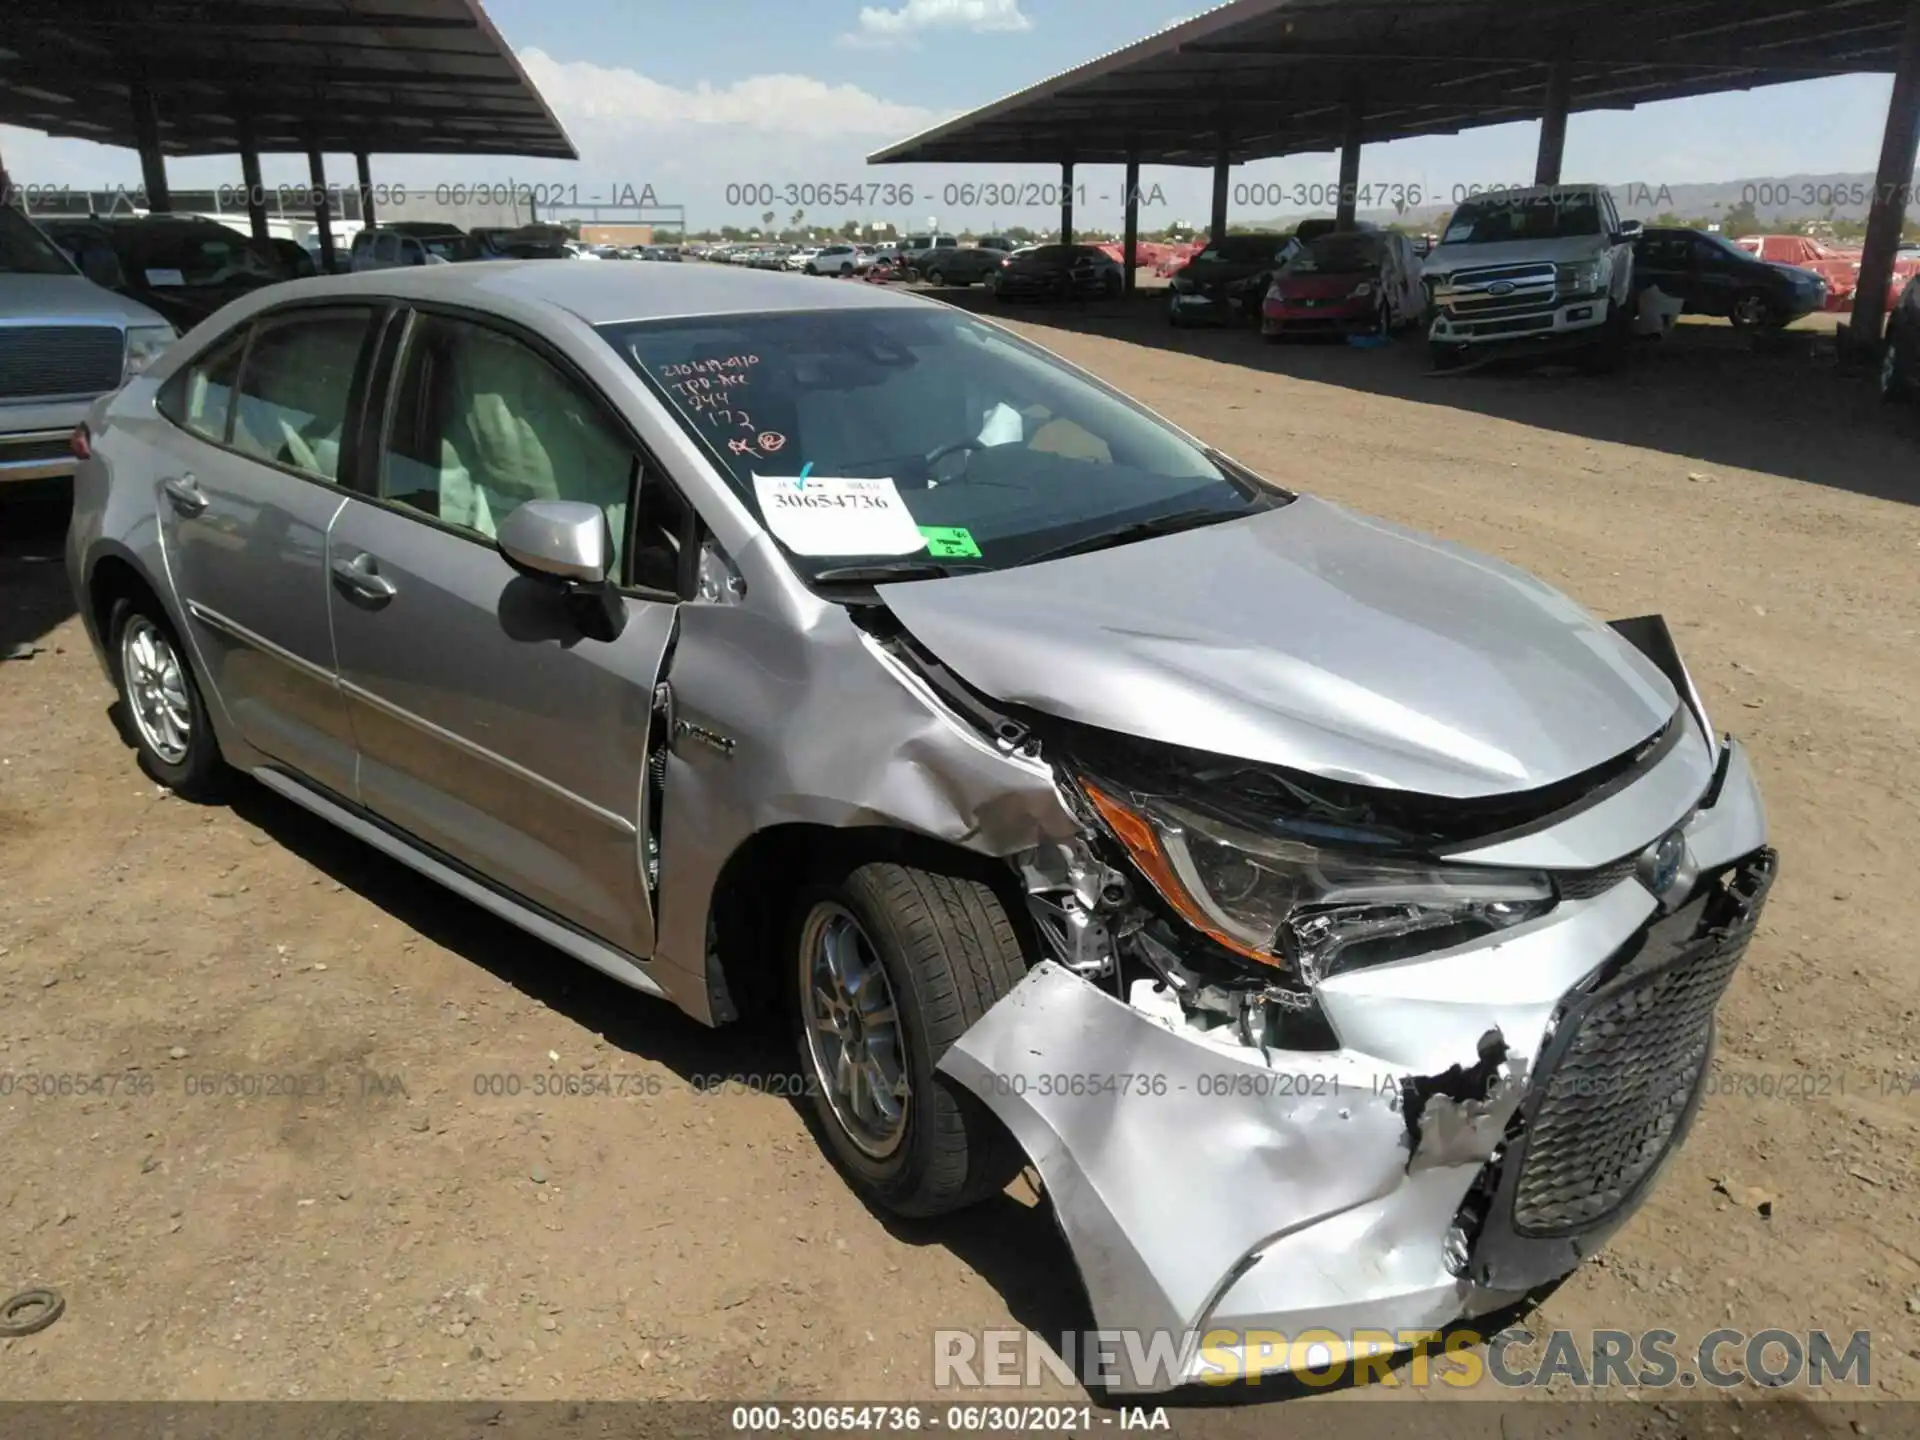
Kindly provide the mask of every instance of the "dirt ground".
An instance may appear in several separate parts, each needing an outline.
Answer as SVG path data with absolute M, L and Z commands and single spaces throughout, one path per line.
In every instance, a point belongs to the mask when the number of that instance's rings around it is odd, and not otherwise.
M 929 1398 L 934 1328 L 1062 1330 L 1087 1323 L 1077 1280 L 1043 1202 L 1025 1188 L 961 1218 L 914 1228 L 879 1219 L 856 1200 L 767 1078 L 791 1069 L 783 1047 L 761 1035 L 709 1032 L 511 930 L 249 784 L 227 808 L 197 808 L 156 791 L 108 724 L 109 692 L 64 597 L 61 495 L 0 496 L 0 652 L 25 641 L 39 653 L 0 664 L 0 1078 L 0 1293 L 40 1283 L 65 1292 L 66 1315 L 43 1334 L 0 1343 L 0 1394 L 12 1398 Z M 1523 563 L 1603 615 L 1666 614 L 1718 723 L 1750 743 L 1784 864 L 1763 929 L 1722 1008 L 1719 1090 L 1656 1194 L 1609 1250 L 1548 1299 L 1530 1327 L 1873 1331 L 1871 1397 L 1920 1399 L 1920 1045 L 1915 986 L 1920 841 L 1920 416 L 1887 412 L 1798 335 L 1758 353 L 1724 327 L 1692 326 L 1611 378 L 1541 372 L 1432 378 L 1421 348 L 1269 347 L 1247 333 L 1175 332 L 1143 302 L 1020 319 L 1032 334 L 1270 476 Z M 481 1093 L 550 1072 L 630 1076 L 628 1097 L 551 1099 Z M 114 1093 L 27 1095 L 27 1074 L 113 1077 Z M 1223 1433 L 1268 1433 L 1261 1406 L 1209 1413 Z

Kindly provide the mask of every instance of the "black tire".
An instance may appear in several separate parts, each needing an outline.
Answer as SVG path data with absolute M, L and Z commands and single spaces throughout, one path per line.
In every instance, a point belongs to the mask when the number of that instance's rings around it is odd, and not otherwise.
M 1770 298 L 1763 291 L 1751 290 L 1736 296 L 1728 315 L 1734 328 L 1768 330 L 1779 328 L 1784 323 Z
M 1429 343 L 1433 370 L 1439 371 L 1450 371 L 1458 369 L 1464 364 L 1466 357 L 1466 348 L 1456 343 L 1441 341 L 1433 341 Z
M 1109 299 L 1117 298 L 1122 294 L 1124 287 L 1123 277 L 1117 274 L 1109 274 L 1103 283 L 1103 292 L 1105 297 Z
M 1883 342 L 1881 361 L 1877 382 L 1879 396 L 1884 403 L 1897 403 L 1909 399 L 1913 392 L 1913 383 L 1901 354 L 1899 338 L 1890 328 Z
M 937 268 L 927 272 L 927 283 L 936 287 L 944 287 L 947 283 L 944 271 Z
M 141 768 L 149 777 L 186 799 L 211 800 L 219 796 L 228 774 L 189 655 L 158 603 L 148 596 L 119 598 L 111 609 L 107 628 L 108 652 L 119 697 L 123 733 L 136 750 Z M 168 754 L 154 737 L 155 723 L 143 723 L 142 713 L 150 713 L 151 705 L 137 689 L 146 693 L 147 677 L 128 675 L 129 644 L 144 632 L 165 644 L 178 667 L 178 706 L 187 715 L 187 734 L 180 754 Z
M 810 886 L 799 896 L 783 948 L 798 1055 L 828 1153 L 856 1188 L 878 1205 L 900 1216 L 925 1217 L 961 1209 L 1000 1191 L 1025 1162 L 1019 1147 L 979 1099 L 934 1068 L 948 1048 L 1022 978 L 1027 967 L 1014 929 L 992 889 L 976 881 L 890 863 L 871 863 L 855 869 L 837 883 Z M 802 955 L 820 915 L 830 924 L 840 915 L 850 915 L 890 986 L 905 1090 L 903 1126 L 891 1149 L 879 1155 L 856 1139 L 835 1107 L 830 1078 L 824 1075 L 808 1033 L 809 1004 L 801 996 L 802 968 L 812 965 L 811 952 Z

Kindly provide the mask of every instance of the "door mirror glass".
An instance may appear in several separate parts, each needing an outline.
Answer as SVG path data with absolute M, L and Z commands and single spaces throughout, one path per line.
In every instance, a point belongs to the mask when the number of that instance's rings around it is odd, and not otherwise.
M 1631 240 L 1640 235 L 1643 229 L 1643 222 L 1636 220 L 1626 220 L 1620 222 L 1616 235 L 1616 243 L 1623 243 Z
M 605 585 L 609 578 L 614 550 L 610 528 L 604 509 L 588 502 L 559 500 L 534 500 L 519 505 L 499 524 L 496 537 L 499 550 L 508 562 L 523 572 L 592 585 Z

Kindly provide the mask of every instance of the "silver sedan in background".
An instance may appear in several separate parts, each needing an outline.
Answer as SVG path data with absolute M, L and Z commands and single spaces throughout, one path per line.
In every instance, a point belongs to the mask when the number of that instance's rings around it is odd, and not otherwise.
M 994 1193 L 1028 1160 L 1042 1177 L 1102 1327 L 1178 1336 L 1318 1326 L 1408 1333 L 1493 1309 L 1569 1272 L 1635 1210 L 1701 1101 L 1719 998 L 1757 922 L 1776 864 L 1745 751 L 1714 729 L 1658 617 L 1604 623 L 1507 564 L 1274 485 L 1047 351 L 964 312 L 876 286 L 813 286 L 733 268 L 527 263 L 391 271 L 288 283 L 226 307 L 90 414 L 66 558 L 76 599 L 147 772 L 191 796 L 246 775 L 567 953 L 714 1026 L 755 1010 L 785 1015 L 826 1145 L 853 1185 L 896 1214 L 937 1215 Z M 1203 1363 L 1189 1347 L 1165 1373 L 1116 1372 L 1117 1389 L 1161 1388 Z

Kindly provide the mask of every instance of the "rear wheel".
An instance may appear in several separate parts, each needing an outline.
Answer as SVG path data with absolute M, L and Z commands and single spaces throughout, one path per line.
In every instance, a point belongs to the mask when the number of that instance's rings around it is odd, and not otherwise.
M 1017 1145 L 976 1097 L 934 1068 L 949 1047 L 1024 976 L 1026 966 L 1011 923 L 993 891 L 979 882 L 890 863 L 859 866 L 837 882 L 811 887 L 800 896 L 789 932 L 792 1009 L 801 1062 L 828 1151 L 851 1181 L 877 1203 L 902 1216 L 928 1216 L 962 1208 L 1001 1190 L 1023 1162 Z
M 128 731 L 145 772 L 159 783 L 188 799 L 209 799 L 217 793 L 226 773 L 205 705 L 182 646 L 156 602 L 147 597 L 121 599 L 113 606 L 108 627 L 110 653 Z

